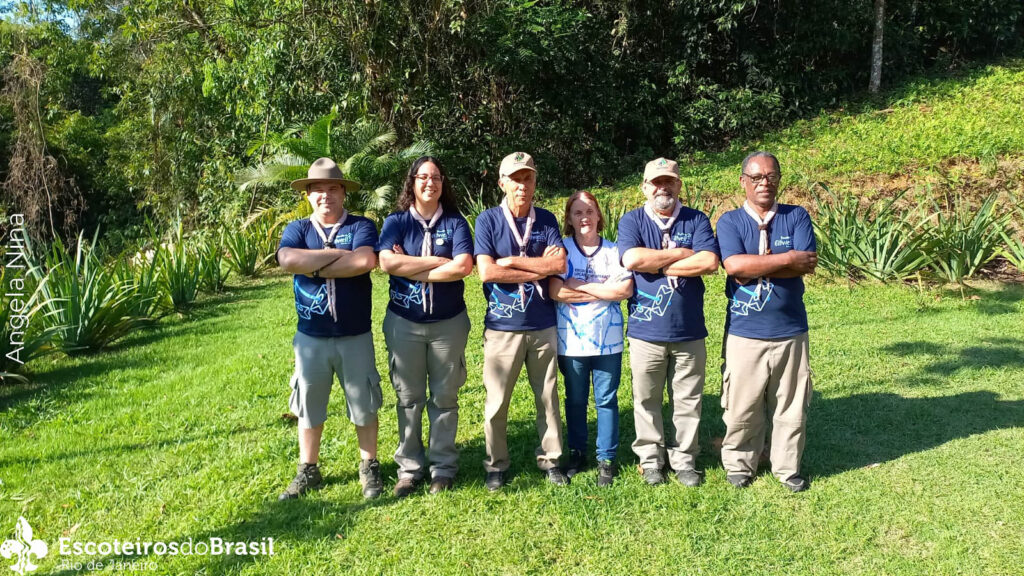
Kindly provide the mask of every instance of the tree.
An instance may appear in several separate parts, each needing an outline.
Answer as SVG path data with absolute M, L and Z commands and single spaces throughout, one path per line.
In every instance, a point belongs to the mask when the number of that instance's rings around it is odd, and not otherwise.
M 394 149 L 398 137 L 390 125 L 369 117 L 361 118 L 353 122 L 337 122 L 339 112 L 335 109 L 307 126 L 296 126 L 279 133 L 273 133 L 253 144 L 248 151 L 253 154 L 262 149 L 268 150 L 272 156 L 268 160 L 238 172 L 235 178 L 241 189 L 251 193 L 250 210 L 255 206 L 257 195 L 262 190 L 286 191 L 289 182 L 306 176 L 308 168 L 317 158 L 327 157 L 336 161 L 347 177 L 360 183 L 361 190 L 346 194 L 346 207 L 350 212 L 378 217 L 386 213 L 394 203 L 396 192 L 409 165 L 418 157 L 432 153 L 431 146 L 423 141 L 398 150 Z
M 872 49 L 871 70 L 868 91 L 873 94 L 878 92 L 880 87 L 882 68 L 883 40 L 884 30 L 885 8 L 885 0 L 875 0 L 874 5 L 874 34 L 872 44 Z

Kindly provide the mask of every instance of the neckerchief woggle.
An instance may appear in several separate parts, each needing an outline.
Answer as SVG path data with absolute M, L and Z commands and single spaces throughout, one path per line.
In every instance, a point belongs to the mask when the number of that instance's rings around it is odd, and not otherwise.
M 519 249 L 519 257 L 526 257 L 526 248 L 531 236 L 532 228 L 535 221 L 535 210 L 532 204 L 531 204 L 524 232 L 521 236 L 515 223 L 515 219 L 507 205 L 507 199 L 501 203 L 502 211 L 515 239 Z M 519 283 L 519 294 L 525 308 L 525 283 Z M 532 284 L 543 299 L 543 290 L 538 281 L 533 281 Z
M 671 229 L 675 223 L 680 213 L 682 204 L 677 200 L 674 207 L 671 215 L 666 221 L 654 211 L 649 202 L 644 204 L 644 212 L 661 230 L 662 236 L 661 249 L 676 248 L 675 243 L 671 239 Z M 674 276 L 665 275 L 669 285 L 674 291 L 678 285 L 678 278 Z
M 778 209 L 778 203 L 774 202 L 772 206 L 762 219 L 750 205 L 749 202 L 744 202 L 743 208 L 746 213 L 757 222 L 759 232 L 758 251 L 758 255 L 764 255 L 771 254 L 770 241 L 768 231 L 769 225 L 777 213 Z M 759 301 L 763 290 L 771 290 L 771 285 L 767 278 L 763 276 L 759 278 L 755 291 L 755 296 Z
M 323 224 L 319 222 L 315 214 L 310 216 L 310 221 L 324 245 L 324 249 L 330 248 L 333 241 L 348 216 L 347 210 L 343 209 L 343 213 L 338 222 L 331 226 L 329 233 L 325 233 Z M 333 321 L 337 322 L 336 297 L 336 287 L 334 278 L 326 278 L 327 297 L 328 305 Z
M 420 253 L 420 257 L 427 257 L 432 256 L 432 233 L 443 212 L 443 207 L 439 204 L 429 222 L 416 210 L 414 206 L 410 206 L 409 211 L 414 220 L 419 223 L 423 230 L 423 239 L 421 244 Z M 433 310 L 433 294 L 432 282 L 420 282 L 423 295 L 422 301 L 423 311 L 428 314 L 432 314 Z

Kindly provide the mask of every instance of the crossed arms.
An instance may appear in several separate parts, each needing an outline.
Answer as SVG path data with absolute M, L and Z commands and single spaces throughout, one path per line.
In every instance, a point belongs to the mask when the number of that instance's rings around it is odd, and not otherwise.
M 715 252 L 704 250 L 695 253 L 692 249 L 684 248 L 654 249 L 642 247 L 635 247 L 627 250 L 622 257 L 622 263 L 630 271 L 653 274 L 662 273 L 668 276 L 687 277 L 693 277 L 715 273 L 719 265 L 719 259 Z
M 810 251 L 792 250 L 778 254 L 755 255 L 751 254 L 737 254 L 727 257 L 723 263 L 726 272 L 738 282 L 744 284 L 752 279 L 765 276 L 776 278 L 792 278 L 814 273 L 817 262 L 816 252 Z
M 555 245 L 549 245 L 540 257 L 525 257 L 513 256 L 494 259 L 491 255 L 481 254 L 476 257 L 479 274 L 482 282 L 509 283 L 526 283 L 565 273 L 566 269 L 566 253 L 564 249 Z
M 364 246 L 351 250 L 333 248 L 327 249 L 306 249 L 286 247 L 280 248 L 277 254 L 278 263 L 282 269 L 293 274 L 312 276 L 315 271 L 319 270 L 319 276 L 325 278 L 346 278 L 358 276 L 367 273 L 377 265 L 377 258 L 372 246 Z
M 452 259 L 436 256 L 414 256 L 406 255 L 400 245 L 395 244 L 391 250 L 382 250 L 379 254 L 381 269 L 388 274 L 407 278 L 411 280 L 425 282 L 449 282 L 459 280 L 469 275 L 472 271 L 473 263 L 472 256 L 467 253 L 457 255 Z

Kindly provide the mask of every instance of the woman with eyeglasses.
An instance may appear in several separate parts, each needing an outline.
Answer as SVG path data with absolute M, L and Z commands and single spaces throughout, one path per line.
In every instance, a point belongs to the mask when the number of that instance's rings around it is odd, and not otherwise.
M 466 381 L 465 352 L 470 326 L 464 299 L 464 277 L 472 272 L 473 245 L 470 227 L 458 211 L 452 187 L 439 160 L 425 155 L 412 163 L 397 201 L 397 211 L 385 218 L 378 247 L 380 266 L 390 277 L 390 297 L 383 325 L 388 354 L 391 381 L 396 394 L 399 442 L 394 458 L 398 467 L 398 479 L 393 493 L 400 498 L 410 495 L 428 476 L 428 464 L 422 439 L 422 414 L 425 406 L 429 417 L 430 493 L 435 494 L 452 488 L 457 470 L 458 454 L 455 443 L 458 420 L 458 391 Z
M 596 454 L 598 462 L 597 486 L 611 486 L 618 471 L 615 461 L 618 447 L 618 410 L 617 393 L 620 382 L 624 323 L 619 302 L 633 295 L 632 275 L 621 265 L 616 244 L 599 236 L 604 226 L 604 218 L 596 198 L 587 191 L 577 191 L 567 200 L 563 222 L 568 260 L 566 277 L 550 279 L 551 296 L 557 303 L 558 362 L 565 386 L 565 412 L 570 455 L 566 473 L 570 478 L 586 467 L 588 397 L 592 380 L 597 418 Z

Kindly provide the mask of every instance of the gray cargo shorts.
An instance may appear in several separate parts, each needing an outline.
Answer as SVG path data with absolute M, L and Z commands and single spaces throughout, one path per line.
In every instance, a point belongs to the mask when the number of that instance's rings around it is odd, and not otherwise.
M 313 337 L 299 332 L 293 339 L 296 366 L 291 381 L 292 392 L 289 402 L 290 411 L 298 418 L 298 425 L 303 428 L 315 428 L 326 422 L 328 401 L 335 376 L 341 384 L 346 402 L 348 419 L 357 426 L 365 426 L 375 421 L 382 402 L 380 377 L 375 365 L 375 357 L 372 337 L 369 331 L 361 335 L 338 337 Z

